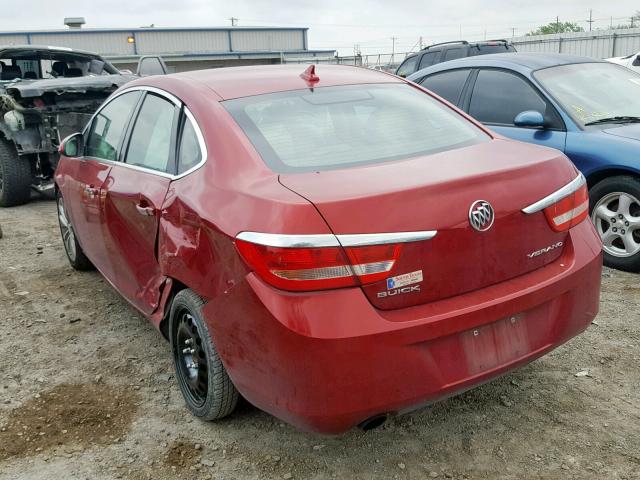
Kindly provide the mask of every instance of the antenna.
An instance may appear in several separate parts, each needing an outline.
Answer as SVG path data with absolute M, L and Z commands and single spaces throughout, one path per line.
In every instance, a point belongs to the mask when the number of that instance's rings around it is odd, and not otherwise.
M 315 83 L 316 83 L 320 80 L 319 76 L 316 75 L 315 70 L 315 64 L 311 64 L 301 75 L 300 73 L 300 78 L 301 78 L 306 81 L 306 82 L 309 87 L 313 87 Z
M 231 26 L 234 27 L 238 26 L 238 21 L 239 19 L 235 17 L 230 17 L 229 19 L 231 22 Z

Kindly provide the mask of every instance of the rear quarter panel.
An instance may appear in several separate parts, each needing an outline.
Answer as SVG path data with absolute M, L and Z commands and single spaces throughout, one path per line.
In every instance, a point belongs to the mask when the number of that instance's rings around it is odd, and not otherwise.
M 276 232 L 288 234 L 305 233 L 331 233 L 325 222 L 310 203 L 278 183 L 278 176 L 268 169 L 244 134 L 218 102 L 212 101 L 202 105 L 198 102 L 186 103 L 197 120 L 205 138 L 208 152 L 207 161 L 201 168 L 171 184 L 162 212 L 158 245 L 159 261 L 164 274 L 193 289 L 207 300 L 223 295 L 249 272 L 235 249 L 234 238 L 241 231 Z

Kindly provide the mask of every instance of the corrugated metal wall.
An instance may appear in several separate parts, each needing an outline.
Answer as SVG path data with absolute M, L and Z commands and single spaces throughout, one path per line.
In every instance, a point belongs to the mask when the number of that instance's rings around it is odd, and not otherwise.
M 277 28 L 253 29 L 234 28 L 236 29 L 134 29 L 130 31 L 124 30 L 97 30 L 34 32 L 26 33 L 0 32 L 0 45 L 25 44 L 61 46 L 96 52 L 106 56 L 126 56 L 148 54 L 193 54 L 231 52 L 254 52 L 258 51 L 281 52 L 306 50 L 305 29 L 281 29 Z M 130 44 L 127 40 L 129 36 L 134 36 L 135 42 Z
M 201 31 L 155 32 L 150 29 L 148 31 L 136 32 L 136 40 L 138 54 L 176 53 L 190 53 L 223 52 L 229 51 L 228 33 L 225 31 Z
M 126 42 L 131 33 L 119 32 L 97 32 L 89 34 L 65 33 L 46 33 L 42 34 L 38 33 L 31 35 L 31 44 L 42 45 L 62 46 L 94 52 L 98 52 L 104 55 L 134 55 L 134 45 Z M 0 36 L 0 41 L 5 40 Z
M 248 31 L 236 30 L 231 32 L 232 45 L 233 51 L 256 51 L 260 50 L 275 51 L 282 51 L 301 50 L 305 49 L 303 36 L 304 32 L 301 30 L 294 31 L 290 30 L 254 31 Z
M 29 40 L 27 34 L 12 34 L 8 35 L 0 36 L 0 45 L 21 45 L 28 44 Z
M 613 30 L 601 30 L 590 32 L 580 32 L 546 35 L 517 37 L 511 40 L 518 51 L 523 52 L 534 52 L 563 53 L 586 56 L 597 58 L 606 58 L 624 56 L 640 51 L 640 28 Z

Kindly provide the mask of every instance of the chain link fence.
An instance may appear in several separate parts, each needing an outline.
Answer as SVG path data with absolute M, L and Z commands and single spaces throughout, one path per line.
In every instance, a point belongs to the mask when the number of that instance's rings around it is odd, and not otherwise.
M 317 64 L 338 64 L 360 66 L 375 69 L 389 71 L 394 71 L 411 52 L 393 53 L 360 55 L 327 57 L 309 57 L 287 58 L 283 59 L 284 63 Z

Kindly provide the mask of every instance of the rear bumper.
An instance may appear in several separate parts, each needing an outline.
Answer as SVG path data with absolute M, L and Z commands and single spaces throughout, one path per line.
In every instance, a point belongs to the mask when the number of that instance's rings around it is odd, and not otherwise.
M 570 231 L 563 254 L 552 264 L 512 280 L 452 298 L 395 311 L 379 311 L 370 304 L 360 289 L 346 289 L 308 294 L 283 292 L 274 289 L 252 274 L 222 298 L 206 305 L 205 314 L 217 348 L 236 387 L 252 404 L 302 429 L 328 433 L 342 432 L 377 414 L 407 411 L 452 395 L 489 380 L 539 357 L 584 330 L 598 312 L 602 260 L 600 242 L 590 222 L 585 221 Z

